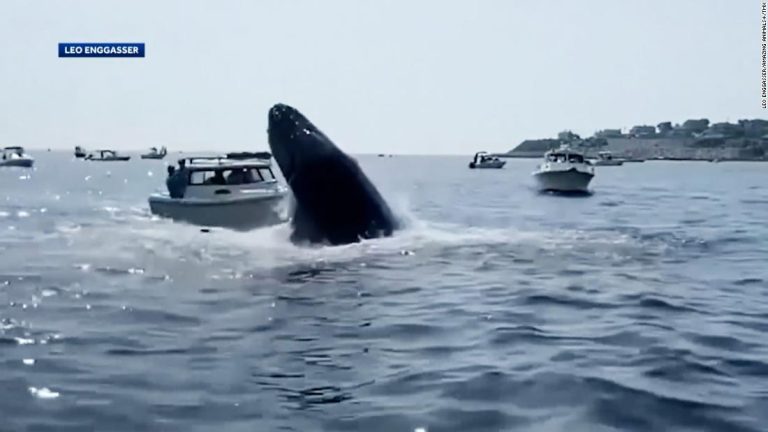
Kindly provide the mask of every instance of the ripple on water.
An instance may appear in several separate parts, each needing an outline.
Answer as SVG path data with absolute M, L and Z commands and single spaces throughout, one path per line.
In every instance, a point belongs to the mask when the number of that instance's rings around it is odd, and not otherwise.
M 587 200 L 541 197 L 520 186 L 529 169 L 510 169 L 495 173 L 470 173 L 458 159 L 403 159 L 402 169 L 392 176 L 390 163 L 376 180 L 402 182 L 414 209 L 407 208 L 408 228 L 394 237 L 338 248 L 299 248 L 288 243 L 289 227 L 245 233 L 200 229 L 150 216 L 146 206 L 146 192 L 163 186 L 162 178 L 132 165 L 58 164 L 75 176 L 35 176 L 22 182 L 13 173 L 11 190 L 0 185 L 0 364 L 1 412 L 11 430 L 208 430 L 343 430 L 358 431 L 639 430 L 761 431 L 768 418 L 768 374 L 765 301 L 766 260 L 764 211 L 765 169 L 747 179 L 725 176 L 711 182 L 712 164 L 699 176 L 700 165 L 689 165 L 683 182 L 659 163 L 606 172 L 597 195 Z M 28 194 L 30 186 L 46 192 Z
M 596 423 L 621 429 L 642 430 L 664 430 L 670 427 L 677 429 L 695 428 L 693 430 L 712 431 L 757 431 L 738 420 L 739 404 L 721 402 L 711 396 L 707 398 L 697 398 L 692 394 L 686 397 L 680 394 L 670 395 L 647 389 L 627 385 L 610 379 L 598 377 L 584 378 L 584 385 L 593 390 L 594 394 L 589 409 L 589 415 Z M 633 406 L 632 410 L 624 409 L 628 404 Z M 644 415 L 652 411 L 653 416 Z

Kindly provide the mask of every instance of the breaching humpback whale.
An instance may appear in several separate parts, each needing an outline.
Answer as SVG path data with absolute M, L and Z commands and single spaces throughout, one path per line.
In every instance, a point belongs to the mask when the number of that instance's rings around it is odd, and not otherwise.
M 375 187 L 362 171 L 357 162 L 342 151 L 323 133 L 295 108 L 282 104 L 276 104 L 270 109 L 268 117 L 268 139 L 272 154 L 290 187 L 295 199 L 295 206 L 291 223 L 293 228 L 291 241 L 295 243 L 321 243 L 339 245 L 357 242 L 361 240 L 391 235 L 399 224 L 389 207 Z

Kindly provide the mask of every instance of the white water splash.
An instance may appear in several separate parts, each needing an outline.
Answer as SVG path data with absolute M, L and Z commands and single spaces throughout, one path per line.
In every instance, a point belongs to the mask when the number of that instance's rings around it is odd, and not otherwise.
M 30 393 L 34 396 L 41 399 L 54 399 L 59 397 L 60 393 L 51 390 L 45 387 L 39 388 L 33 387 L 29 387 Z

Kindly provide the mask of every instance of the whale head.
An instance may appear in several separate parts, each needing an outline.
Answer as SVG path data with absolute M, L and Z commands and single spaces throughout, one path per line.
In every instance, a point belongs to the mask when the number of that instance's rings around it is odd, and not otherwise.
M 273 155 L 281 171 L 289 183 L 297 170 L 308 159 L 331 155 L 342 152 L 314 124 L 295 108 L 285 104 L 276 104 L 269 110 L 268 119 L 268 129 L 269 145 Z
M 387 204 L 354 159 L 347 155 L 297 109 L 284 104 L 276 104 L 268 112 L 268 139 L 271 152 L 293 193 L 295 206 L 292 222 L 294 229 L 292 236 L 293 242 L 327 243 L 335 245 L 356 242 L 362 239 L 391 235 L 398 227 L 398 223 Z

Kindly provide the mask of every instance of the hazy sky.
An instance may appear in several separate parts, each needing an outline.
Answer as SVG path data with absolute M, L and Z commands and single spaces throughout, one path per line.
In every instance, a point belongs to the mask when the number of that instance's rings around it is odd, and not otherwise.
M 527 138 L 549 137 L 566 128 L 588 135 L 599 129 L 704 117 L 719 121 L 766 116 L 760 106 L 760 2 L 756 0 L 573 0 L 565 1 L 519 0 L 229 0 L 56 1 L 1 0 L 0 15 L 0 145 L 70 149 L 76 145 L 136 150 L 163 144 L 171 150 L 227 150 L 266 149 L 266 112 L 278 101 L 294 105 L 345 150 L 355 153 L 472 153 L 478 150 L 505 151 Z M 146 42 L 146 59 L 57 58 L 58 42 Z

